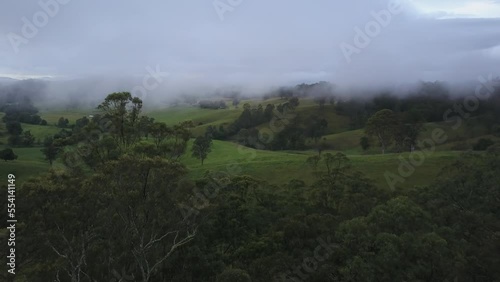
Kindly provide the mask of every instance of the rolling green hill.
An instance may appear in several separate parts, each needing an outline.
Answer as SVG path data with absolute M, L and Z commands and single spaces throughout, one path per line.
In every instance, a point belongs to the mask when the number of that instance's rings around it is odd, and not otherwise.
M 299 151 L 279 152 L 258 150 L 242 147 L 234 143 L 221 141 L 214 141 L 212 151 L 202 166 L 199 160 L 193 158 L 188 154 L 184 155 L 181 160 L 190 170 L 190 176 L 194 178 L 201 177 L 207 170 L 216 171 L 223 171 L 230 174 L 234 171 L 257 177 L 275 184 L 282 184 L 294 179 L 299 179 L 311 183 L 314 179 L 312 168 L 306 165 L 306 159 L 317 153 L 310 151 Z M 353 166 L 382 187 L 386 183 L 384 175 L 385 171 L 390 171 L 397 174 L 399 163 L 399 154 L 373 155 L 347 154 Z M 446 151 L 448 152 L 437 152 L 426 158 L 424 164 L 416 169 L 415 174 L 408 178 L 405 184 L 408 188 L 414 185 L 424 185 L 432 181 L 442 167 L 453 162 L 461 152 Z M 408 158 L 409 153 L 404 153 L 403 157 Z M 337 151 L 327 151 L 333 153 Z
M 180 159 L 190 170 L 189 177 L 194 178 L 200 177 L 208 170 L 250 175 L 277 184 L 285 183 L 292 179 L 300 179 L 310 183 L 315 180 L 311 168 L 307 166 L 305 162 L 308 157 L 317 153 L 313 150 L 305 151 L 293 151 L 283 152 L 256 150 L 239 146 L 232 142 L 214 140 L 212 151 L 202 167 L 199 161 L 190 156 L 191 143 L 186 154 Z M 349 130 L 349 119 L 334 112 L 330 105 L 326 105 L 323 110 L 311 100 L 302 100 L 295 112 L 302 118 L 315 115 L 328 120 L 328 135 L 323 137 L 326 142 L 331 145 L 333 152 L 341 151 L 350 158 L 354 167 L 365 174 L 377 184 L 385 185 L 384 171 L 396 172 L 399 164 L 399 154 L 392 154 L 380 155 L 376 142 L 372 140 L 372 147 L 367 151 L 362 151 L 358 141 L 364 134 L 364 129 Z M 422 134 L 421 139 L 428 138 L 434 128 L 442 128 L 449 138 L 447 143 L 438 145 L 435 153 L 428 157 L 423 165 L 405 182 L 404 186 L 423 185 L 432 181 L 442 167 L 453 162 L 462 150 L 470 149 L 478 139 L 486 137 L 500 141 L 500 138 L 487 135 L 479 129 L 472 130 L 470 126 L 463 126 L 457 130 L 453 130 L 448 123 L 429 123 L 425 125 L 426 130 Z M 201 109 L 197 107 L 175 107 L 147 112 L 145 114 L 170 125 L 191 119 L 197 126 L 191 131 L 195 135 L 203 134 L 207 125 L 218 125 L 233 122 L 242 113 L 242 105 L 247 102 L 254 105 L 271 103 L 275 104 L 282 103 L 282 99 L 271 99 L 263 101 L 241 101 L 239 108 L 231 106 L 227 109 L 222 110 Z M 32 148 L 14 148 L 14 152 L 19 156 L 18 160 L 10 162 L 0 162 L 0 173 L 4 174 L 12 172 L 17 173 L 21 182 L 30 176 L 46 171 L 50 168 L 48 163 L 44 159 L 39 147 Z M 41 140 L 60 131 L 54 124 L 62 116 L 69 119 L 71 123 L 90 113 L 78 112 L 53 111 L 40 114 L 50 124 L 45 126 L 22 124 L 24 131 L 29 130 L 36 138 Z M 6 147 L 7 135 L 4 133 L 0 140 L 3 144 L 0 148 Z M 269 125 L 263 124 L 258 126 L 260 129 Z M 56 161 L 54 167 L 62 167 Z M 0 130 L 5 127 L 1 123 Z M 408 153 L 401 155 L 407 157 Z
M 39 113 L 41 117 L 47 121 L 49 125 L 56 125 L 60 117 L 63 117 L 68 119 L 70 123 L 70 124 L 74 124 L 76 120 L 82 118 L 82 117 L 95 114 L 98 111 L 94 110 L 90 110 L 86 111 L 82 110 L 58 110 L 54 111 L 42 111 Z
M 314 179 L 311 168 L 306 165 L 305 160 L 316 153 L 311 151 L 299 151 L 279 152 L 258 150 L 242 147 L 231 142 L 219 141 L 213 141 L 212 153 L 210 153 L 203 166 L 188 152 L 181 158 L 181 162 L 185 164 L 190 170 L 189 175 L 193 179 L 201 177 L 207 171 L 221 171 L 231 174 L 241 174 L 250 175 L 277 184 L 282 184 L 294 179 L 300 179 L 310 184 Z M 14 148 L 15 153 L 20 157 L 16 161 L 0 162 L 0 174 L 15 173 L 21 183 L 29 177 L 50 170 L 48 162 L 44 160 L 39 148 Z M 396 173 L 399 165 L 398 154 L 372 155 L 348 154 L 353 166 L 375 182 L 381 185 L 386 185 L 384 175 L 387 170 Z M 424 164 L 416 170 L 415 174 L 408 178 L 405 185 L 409 186 L 427 184 L 436 176 L 440 168 L 453 162 L 460 152 L 445 151 L 447 152 L 437 152 L 427 158 Z M 56 162 L 53 167 L 61 169 L 62 165 Z M 406 152 L 403 156 L 408 157 Z
M 18 183 L 19 184 L 38 174 L 46 172 L 51 169 L 48 162 L 44 160 L 44 157 L 39 147 L 34 147 L 30 148 L 15 148 L 13 149 L 16 155 L 18 155 L 18 160 L 5 162 L 2 160 L 0 160 L 0 175 L 6 179 L 6 175 L 11 173 L 15 175 Z M 53 168 L 62 168 L 62 164 L 56 162 L 53 164 Z

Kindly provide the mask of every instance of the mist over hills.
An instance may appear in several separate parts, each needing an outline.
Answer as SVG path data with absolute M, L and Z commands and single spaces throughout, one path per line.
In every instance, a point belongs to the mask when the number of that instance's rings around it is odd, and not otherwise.
M 397 96 L 405 96 L 416 93 L 425 81 L 416 81 L 412 83 L 402 83 L 381 87 L 351 86 L 347 87 L 335 82 L 323 82 L 313 81 L 270 86 L 252 87 L 237 85 L 209 83 L 195 81 L 189 82 L 173 82 L 166 79 L 149 90 L 140 89 L 143 84 L 143 78 L 137 77 L 131 77 L 99 78 L 95 77 L 82 79 L 62 80 L 32 79 L 20 80 L 9 78 L 0 78 L 0 99 L 3 100 L 15 97 L 16 101 L 25 96 L 41 107 L 48 106 L 58 108 L 95 108 L 99 102 L 109 93 L 126 91 L 142 99 L 146 109 L 160 108 L 189 101 L 202 99 L 223 98 L 231 99 L 235 97 L 250 99 L 274 96 L 279 96 L 279 92 L 287 89 L 302 97 L 333 96 L 337 99 L 346 100 L 354 98 L 366 99 L 384 93 Z M 462 96 L 473 94 L 477 86 L 482 84 L 479 80 L 471 80 L 458 83 L 438 82 L 450 96 Z M 318 84 L 318 86 L 300 89 L 302 85 L 310 86 Z M 320 86 L 324 83 L 328 87 Z

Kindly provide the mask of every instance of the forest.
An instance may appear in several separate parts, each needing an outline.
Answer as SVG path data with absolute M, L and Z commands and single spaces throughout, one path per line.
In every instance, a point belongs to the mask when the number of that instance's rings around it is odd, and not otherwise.
M 384 185 L 374 181 L 350 159 L 357 157 L 351 151 L 343 152 L 327 139 L 331 125 L 330 113 L 347 119 L 344 127 L 347 133 L 362 129 L 363 134 L 354 145 L 362 158 L 410 155 L 419 152 L 432 155 L 428 148 L 420 142 L 429 127 L 464 98 L 435 94 L 443 90 L 438 82 L 423 84 L 418 92 L 404 98 L 385 93 L 363 100 L 339 100 L 330 92 L 318 97 L 302 85 L 268 94 L 266 107 L 257 99 L 233 103 L 234 120 L 210 125 L 194 120 L 187 120 L 174 124 L 158 121 L 143 112 L 143 101 L 127 92 L 116 92 L 108 95 L 98 106 L 94 115 L 80 117 L 71 122 L 65 117 L 53 118 L 54 124 L 36 125 L 43 128 L 52 127 L 58 131 L 40 141 L 22 127 L 44 118 L 26 96 L 22 108 L 13 97 L 5 99 L 2 107 L 7 145 L 1 154 L 5 164 L 23 161 L 15 152 L 27 147 L 37 148 L 45 159 L 47 170 L 25 179 L 16 191 L 17 217 L 21 219 L 17 231 L 17 281 L 386 281 L 495 281 L 499 278 L 500 180 L 499 106 L 500 92 L 491 93 L 481 108 L 465 115 L 449 114 L 441 127 L 451 132 L 459 121 L 469 128 L 481 126 L 484 131 L 458 137 L 478 140 L 448 148 L 452 153 L 451 160 L 433 167 L 434 176 L 422 185 Z M 291 172 L 278 182 L 264 175 L 246 173 L 256 154 L 282 152 L 302 154 L 300 168 L 309 175 L 307 179 L 296 178 Z M 249 155 L 241 161 L 211 165 L 217 151 L 216 142 L 235 144 L 239 155 Z M 215 113 L 229 109 L 216 107 L 204 110 Z M 272 170 L 285 163 L 277 162 L 265 169 Z M 194 166 L 201 172 L 193 176 L 190 171 Z M 274 134 L 271 140 L 262 133 L 267 131 Z M 9 239 L 6 232 L 1 234 L 3 242 Z M 295 170 L 290 163 L 285 169 Z M 408 177 L 399 171 L 399 177 Z

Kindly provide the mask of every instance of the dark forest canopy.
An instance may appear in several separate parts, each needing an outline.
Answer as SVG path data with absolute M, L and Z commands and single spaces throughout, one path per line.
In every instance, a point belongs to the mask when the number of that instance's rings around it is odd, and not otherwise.
M 179 159 L 186 154 L 191 135 L 192 121 L 169 126 L 142 114 L 142 101 L 127 92 L 111 93 L 98 107 L 100 113 L 91 118 L 83 117 L 73 126 L 44 141 L 46 159 L 61 158 L 64 169 L 55 169 L 26 182 L 18 191 L 19 218 L 24 219 L 18 235 L 20 265 L 17 276 L 29 281 L 106 281 L 123 279 L 133 281 L 448 281 L 494 281 L 499 277 L 500 185 L 500 153 L 497 146 L 481 142 L 487 153 L 465 153 L 451 165 L 443 168 L 438 178 L 429 185 L 393 190 L 378 186 L 354 167 L 344 153 L 326 152 L 304 159 L 304 165 L 312 167 L 314 181 L 309 184 L 293 177 L 283 183 L 271 184 L 263 180 L 223 169 L 212 170 L 195 179 L 187 177 L 188 169 Z M 209 154 L 215 130 L 197 138 L 192 150 L 194 156 L 202 160 Z M 297 126 L 283 129 L 283 144 L 300 145 Z M 266 119 L 266 109 L 243 105 L 241 110 L 252 118 Z M 403 99 L 381 96 L 372 102 L 379 107 L 402 104 Z M 314 139 L 326 125 L 321 119 L 308 119 L 309 125 L 317 128 L 307 134 Z M 240 117 L 236 122 L 246 130 L 241 142 L 252 142 L 252 127 Z M 396 119 L 395 108 L 382 110 L 370 118 Z M 299 106 L 301 100 L 290 98 L 282 111 Z M 15 158 L 11 150 L 5 153 L 7 159 Z

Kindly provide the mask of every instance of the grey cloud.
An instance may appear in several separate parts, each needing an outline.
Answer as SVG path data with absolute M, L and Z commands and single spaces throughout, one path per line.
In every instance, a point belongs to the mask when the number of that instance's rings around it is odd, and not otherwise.
M 220 20 L 211 1 L 194 0 L 190 1 L 83 1 L 73 0 L 60 8 L 59 13 L 48 22 L 28 44 L 21 44 L 19 54 L 14 53 L 6 35 L 11 32 L 20 34 L 22 16 L 30 19 L 40 8 L 36 1 L 3 1 L 0 5 L 0 32 L 4 35 L 0 39 L 0 74 L 14 73 L 59 76 L 63 78 L 86 77 L 139 76 L 145 72 L 145 66 L 159 66 L 173 75 L 168 82 L 179 86 L 202 85 L 246 84 L 254 87 L 304 81 L 328 80 L 340 85 L 383 85 L 389 83 L 413 82 L 421 79 L 459 81 L 490 73 L 498 73 L 499 54 L 491 51 L 500 44 L 500 19 L 459 19 L 438 20 L 428 15 L 422 15 L 408 5 L 400 15 L 394 15 L 391 23 L 359 54 L 354 55 L 351 63 L 347 63 L 339 47 L 342 42 L 353 43 L 355 25 L 362 28 L 373 19 L 371 12 L 386 9 L 388 1 L 372 0 L 337 1 L 245 0 L 232 11 L 225 14 L 224 21 Z

